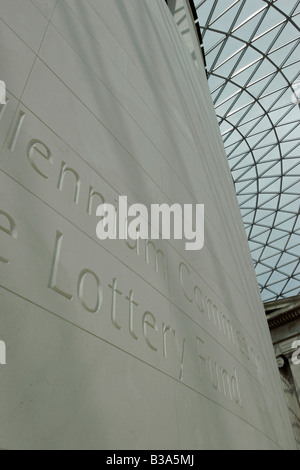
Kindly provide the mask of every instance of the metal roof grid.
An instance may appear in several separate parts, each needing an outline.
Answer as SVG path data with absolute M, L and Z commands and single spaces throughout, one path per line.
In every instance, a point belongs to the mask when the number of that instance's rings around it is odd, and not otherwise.
M 299 138 L 300 118 L 300 0 L 288 2 L 284 0 L 247 0 L 194 0 L 205 50 L 209 83 L 237 193 L 262 296 L 265 302 L 300 294 L 300 239 L 299 216 L 300 171 Z

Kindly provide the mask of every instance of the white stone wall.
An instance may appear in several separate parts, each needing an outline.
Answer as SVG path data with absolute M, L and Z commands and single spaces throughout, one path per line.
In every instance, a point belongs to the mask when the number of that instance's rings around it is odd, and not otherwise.
M 257 284 L 227 161 L 203 69 L 197 71 L 164 0 L 0 0 L 0 79 L 6 82 L 8 103 L 0 108 L 0 339 L 6 343 L 6 365 L 0 366 L 0 447 L 6 449 L 124 449 L 291 448 L 295 445 Z M 130 203 L 205 203 L 205 248 L 199 252 L 186 252 L 183 241 L 146 243 L 100 242 L 96 237 L 96 208 L 103 200 L 112 203 L 121 195 L 127 195 Z

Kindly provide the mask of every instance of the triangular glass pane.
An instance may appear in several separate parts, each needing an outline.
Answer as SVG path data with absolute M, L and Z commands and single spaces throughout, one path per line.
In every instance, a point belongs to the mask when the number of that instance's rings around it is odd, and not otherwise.
M 261 125 L 260 124 L 256 130 L 256 131 L 260 131 L 260 134 L 255 135 L 247 138 L 247 141 L 252 149 L 258 148 L 261 147 L 265 148 L 269 145 L 270 146 L 272 146 L 276 144 L 275 137 L 273 132 L 272 129 L 263 129 Z
M 206 57 L 207 59 L 210 55 L 215 58 L 218 49 L 213 49 L 220 41 L 220 44 L 225 40 L 226 36 L 224 33 L 216 31 L 211 31 L 207 30 L 206 33 L 202 32 Z M 204 24 L 204 20 L 200 20 L 202 25 Z M 200 16 L 198 17 L 202 19 Z
M 278 107 L 278 100 L 281 99 L 285 99 L 282 97 L 286 90 L 282 89 L 278 89 L 278 85 L 276 84 L 275 88 L 273 83 L 272 85 L 273 85 L 271 90 L 270 91 L 268 86 L 268 88 L 264 93 L 262 97 L 260 97 L 260 103 L 264 108 L 268 110 L 273 108 L 274 106 Z M 285 86 L 287 90 L 288 85 L 285 85 Z M 290 90 L 288 90 L 289 94 L 290 96 Z M 275 90 L 273 89 L 276 88 Z
M 233 0 L 224 0 L 221 2 L 217 2 L 212 18 L 210 22 L 210 26 L 212 26 L 217 29 L 221 29 L 225 31 L 229 30 L 238 11 L 240 5 L 238 4 L 231 8 L 229 7 L 233 4 Z
M 262 208 L 266 209 L 277 210 L 279 197 L 278 195 L 270 197 L 269 193 L 264 196 L 268 196 L 269 200 L 264 200 L 262 199 L 262 195 L 260 192 L 259 197 L 259 207 Z
M 269 170 L 273 167 L 274 163 L 272 162 L 266 162 L 266 164 L 263 160 L 262 162 L 257 164 L 258 172 L 260 178 Z
M 277 188 L 280 188 L 280 181 L 278 177 L 276 178 L 261 178 L 259 181 L 259 188 L 260 192 L 268 192 L 266 193 L 274 192 L 274 186 L 275 184 Z M 276 202 L 276 206 L 275 205 L 275 201 L 273 198 L 273 204 L 271 204 L 272 207 L 277 207 L 277 200 Z M 267 208 L 267 207 L 264 203 L 264 207 Z M 270 205 L 268 206 L 269 208 L 270 206 Z M 276 190 L 275 193 L 277 192 Z
M 271 246 L 280 250 L 284 250 L 286 246 L 289 239 L 289 236 L 284 236 L 285 235 L 283 231 L 281 234 L 283 236 L 282 238 L 272 242 L 273 243 L 269 242 L 270 246 Z
M 264 11 L 259 12 L 261 13 L 255 14 L 262 9 L 262 5 L 260 1 L 260 7 L 255 8 L 252 0 L 251 5 L 247 4 L 249 5 L 244 9 L 244 17 L 242 21 L 240 20 L 238 25 L 234 30 L 234 34 L 239 35 L 237 36 L 244 38 L 248 42 L 250 38 L 254 37 L 254 31 L 256 31 L 259 23 L 263 16 Z
M 270 127 L 270 126 L 269 122 L 267 118 L 263 116 L 259 116 L 254 119 L 255 120 L 249 121 L 251 120 L 246 120 L 241 124 L 240 124 L 239 128 L 244 135 L 250 135 L 257 132 L 257 126 L 258 126 L 263 129 Z
M 271 244 L 279 239 L 286 236 L 281 232 L 282 231 L 275 229 L 277 228 L 273 228 L 269 239 L 269 244 Z
M 263 286 L 267 283 L 270 277 L 270 275 L 268 272 L 267 274 L 263 274 L 258 276 L 257 278 L 260 285 Z
M 251 166 L 251 167 L 242 168 L 240 171 L 240 173 L 236 172 L 237 173 L 233 172 L 235 179 L 236 182 L 250 181 L 248 180 L 251 179 L 255 181 L 256 181 L 257 177 L 257 175 L 255 167 Z
M 283 125 L 287 123 L 295 122 L 295 123 L 299 122 L 300 115 L 300 111 L 298 107 L 294 105 L 293 106 L 291 105 L 290 107 L 284 110 L 284 115 L 279 117 L 281 118 L 276 122 L 276 125 Z M 294 98 L 293 94 L 293 90 L 290 89 L 290 95 L 289 99 L 290 101 Z
M 272 227 L 274 222 L 275 216 L 275 214 L 273 213 L 270 215 L 264 218 L 263 219 L 262 212 L 263 211 L 259 211 L 259 212 L 256 217 L 255 223 L 260 223 L 264 225 L 265 226 Z
M 299 140 L 300 130 L 300 124 L 296 125 L 297 124 L 292 124 L 291 126 L 290 124 L 290 129 L 287 129 L 287 131 L 286 135 L 283 136 L 282 139 L 284 138 L 285 140 L 294 141 L 294 142 Z
M 293 230 L 295 223 L 295 217 L 293 217 L 278 225 L 276 225 L 276 227 L 289 233 Z
M 275 66 L 270 62 L 268 60 L 264 59 L 261 63 L 260 67 L 251 78 L 250 83 L 251 84 L 255 83 L 255 82 L 259 81 L 259 83 L 264 86 L 260 87 L 261 92 L 268 84 L 268 83 L 272 81 L 272 79 L 277 79 L 276 75 L 278 74 L 278 70 L 276 66 Z M 252 84 L 251 88 L 254 87 Z M 246 79 L 248 82 L 247 78 Z
M 270 76 L 263 68 L 264 62 L 263 62 L 261 67 L 255 74 L 248 86 L 247 89 L 251 94 L 257 97 L 261 95 L 262 94 L 264 89 L 268 86 L 269 83 L 273 83 L 273 79 L 275 78 L 277 74 L 277 70 L 273 69 L 273 72 Z
M 298 215 L 299 211 L 299 203 L 296 202 L 294 203 L 289 204 L 280 210 L 280 211 L 288 216 L 296 222 L 296 219 Z
M 268 284 L 272 287 L 270 288 L 276 289 L 277 292 L 281 293 L 282 291 L 285 287 L 288 281 L 288 278 L 286 278 L 282 281 L 283 280 L 273 283 L 275 284 L 270 283 Z
M 276 265 L 279 260 L 281 256 L 281 250 L 276 249 L 269 246 L 268 245 L 264 251 L 263 257 L 260 259 L 263 261 L 267 259 L 269 264 L 271 264 L 274 266 Z
M 300 261 L 295 259 L 297 258 L 287 253 L 283 253 L 282 257 L 279 264 L 278 265 L 278 269 L 280 269 L 284 271 L 285 269 L 289 269 L 290 272 L 293 272 L 295 267 L 296 267 L 299 262 Z
M 256 208 L 257 200 L 257 196 L 251 196 L 247 198 L 246 198 L 239 196 L 238 199 L 240 206 L 242 207 L 244 206 L 250 209 L 251 208 Z
M 291 82 L 293 81 L 292 77 L 294 77 L 298 75 L 299 71 L 299 61 L 295 63 L 289 63 L 288 65 L 284 65 L 282 68 L 283 72 L 288 76 L 291 77 Z
M 289 297 L 291 297 L 296 296 L 300 294 L 300 292 L 299 287 L 298 289 L 288 290 L 286 290 L 284 291 L 286 296 Z
M 277 128 L 277 133 L 280 140 L 284 140 L 282 139 L 287 138 L 290 140 L 299 137 L 300 133 L 299 131 L 300 123 L 288 123 L 284 125 L 282 125 Z
M 299 289 L 299 281 L 295 279 L 291 278 L 288 282 L 285 288 L 285 290 L 290 290 Z
M 297 38 L 295 41 L 291 43 L 292 42 L 288 41 L 288 44 L 282 47 L 278 48 L 277 46 L 273 47 L 269 54 L 269 57 L 274 63 L 278 64 L 282 62 L 283 58 L 287 56 L 292 48 L 296 45 Z
M 276 2 L 276 6 L 282 11 L 289 16 L 292 10 L 292 7 L 294 10 L 294 2 L 290 2 L 286 0 L 277 0 Z
M 299 62 L 299 48 L 295 48 L 291 54 L 288 54 L 288 57 L 287 62 L 284 58 L 284 55 L 283 57 L 282 64 L 283 62 L 284 66 L 291 64 L 297 61 Z
M 236 61 L 240 54 L 236 55 L 235 56 L 236 53 L 245 47 L 245 45 L 240 41 L 234 38 L 230 37 L 229 37 L 225 44 L 224 42 L 223 44 L 223 48 L 221 54 L 218 58 L 218 62 L 216 68 L 217 69 L 219 69 L 221 64 L 225 63 L 223 62 L 228 62 L 233 55 L 235 55 L 234 60 Z
M 260 263 L 259 262 L 255 268 L 256 274 L 258 275 L 262 275 L 267 273 L 268 271 L 269 273 L 269 269 L 264 266 L 264 265 Z
M 230 137 L 225 141 L 227 150 L 228 148 L 228 152 L 230 159 L 230 165 L 235 167 L 236 163 L 241 160 L 245 160 L 247 164 L 253 164 L 253 158 L 252 161 L 249 159 L 249 155 L 250 149 L 245 140 L 238 140 L 242 138 L 241 137 L 240 134 L 236 133 L 236 139 L 236 140 Z M 233 158 L 239 159 L 235 162 L 234 166 L 233 163 Z M 237 138 L 238 134 L 239 138 Z
M 298 172 L 300 177 L 300 162 L 299 157 L 297 158 L 295 158 L 283 159 L 282 165 L 283 163 L 283 172 L 286 173 L 290 170 L 294 168 L 298 168 L 296 167 L 299 166 Z
M 257 192 L 257 186 L 256 182 L 250 183 L 252 182 L 246 182 L 248 183 L 243 182 L 241 183 L 236 183 L 236 185 L 237 193 L 239 194 L 243 192 L 245 192 L 248 194 Z
M 293 193 L 294 191 L 298 194 L 299 194 L 299 190 L 296 188 L 299 188 L 299 177 L 295 176 L 294 177 L 292 176 L 285 175 L 285 176 L 283 179 L 282 187 L 282 191 L 286 191 L 288 189 L 293 188 Z
M 282 22 L 285 18 L 281 14 L 273 10 L 271 14 L 267 14 L 262 24 L 256 34 L 253 43 L 256 48 L 265 52 L 268 52 L 269 48 L 276 38 L 277 35 L 282 27 Z M 274 28 L 275 24 L 279 25 Z
M 289 241 L 287 245 L 287 250 L 288 250 L 292 253 L 290 254 L 295 254 L 299 256 L 300 237 L 299 235 L 293 234 L 292 234 Z M 298 251 L 297 249 L 298 246 Z
M 230 98 L 231 99 L 233 99 L 229 97 L 233 97 L 233 98 L 237 96 L 242 92 L 241 88 L 237 86 L 231 82 L 227 82 L 227 83 L 225 87 L 222 92 L 222 95 L 219 97 L 218 102 L 215 106 L 218 113 L 219 106 L 223 104 L 222 103 Z
M 214 96 L 214 90 L 220 87 L 220 85 L 226 83 L 224 79 L 224 78 L 216 76 L 213 74 L 211 74 L 209 78 L 209 82 L 210 90 L 212 90 L 212 96 Z
M 225 62 L 224 63 L 225 57 L 223 61 L 218 61 L 218 64 L 214 66 L 213 71 L 213 73 L 217 73 L 219 75 L 226 77 L 231 77 L 231 76 L 236 65 L 239 60 L 242 57 L 243 51 L 240 51 L 238 54 L 231 58 L 227 57 L 225 58 L 229 59 Z M 241 45 L 238 49 L 242 46 L 242 42 Z
M 280 205 L 279 209 L 282 210 L 282 209 L 289 210 L 292 208 L 295 209 L 295 213 L 297 213 L 299 208 L 299 197 L 300 196 L 296 197 L 293 195 L 282 194 L 280 201 Z

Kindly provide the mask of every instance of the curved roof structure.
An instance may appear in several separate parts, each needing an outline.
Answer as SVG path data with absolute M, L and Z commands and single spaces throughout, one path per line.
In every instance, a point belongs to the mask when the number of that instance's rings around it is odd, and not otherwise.
M 268 301 L 298 295 L 300 290 L 299 256 L 300 252 L 299 211 L 300 176 L 300 47 L 300 0 L 275 0 L 271 1 L 253 0 L 194 0 L 204 46 L 210 87 L 236 189 L 263 300 Z

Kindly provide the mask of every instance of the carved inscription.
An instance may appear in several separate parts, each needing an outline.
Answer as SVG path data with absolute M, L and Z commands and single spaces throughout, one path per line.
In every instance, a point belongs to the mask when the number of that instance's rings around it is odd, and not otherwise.
M 49 288 L 69 300 L 73 300 L 73 295 L 58 287 L 58 282 L 59 262 L 60 258 L 62 249 L 63 238 L 63 234 L 61 232 L 57 232 L 56 237 L 53 257 L 53 261 L 50 278 L 49 284 Z
M 57 231 L 54 243 L 54 248 L 52 264 L 50 271 L 50 279 L 48 287 L 61 297 L 71 302 L 79 302 L 84 311 L 99 315 L 99 322 L 103 315 L 109 315 L 112 328 L 121 334 L 126 335 L 127 341 L 139 342 L 143 341 L 150 352 L 161 355 L 164 360 L 173 362 L 176 372 L 176 379 L 185 383 L 187 370 L 185 366 L 189 360 L 191 344 L 194 342 L 197 346 L 199 366 L 199 377 L 202 382 L 210 385 L 211 389 L 240 408 L 242 401 L 237 368 L 233 367 L 231 371 L 206 352 L 207 346 L 206 342 L 196 335 L 193 337 L 181 336 L 179 332 L 171 323 L 159 322 L 159 312 L 151 311 L 141 304 L 141 297 L 132 289 L 125 291 L 122 287 L 122 282 L 116 277 L 107 282 L 97 273 L 87 268 L 78 273 L 77 292 L 72 287 L 68 288 L 69 282 L 65 283 L 67 277 L 62 275 L 65 271 L 64 260 L 68 255 L 64 251 L 64 247 L 68 248 L 68 239 L 64 240 L 64 234 Z M 102 309 L 105 297 L 109 298 L 110 306 L 108 312 Z M 85 283 L 89 283 L 89 295 L 85 296 Z M 195 290 L 199 297 L 201 290 Z M 200 302 L 200 296 L 197 301 Z
M 77 291 L 79 300 L 83 308 L 87 311 L 91 313 L 97 313 L 101 308 L 103 300 L 103 293 L 101 283 L 99 277 L 92 271 L 88 269 L 85 269 L 80 272 L 78 279 L 78 287 Z M 85 282 L 88 282 L 88 277 L 95 286 L 95 298 L 96 298 L 94 307 L 92 306 L 88 306 L 88 301 L 85 297 L 84 290 Z
M 88 269 L 83 269 L 78 275 L 77 293 L 78 299 L 81 305 L 87 312 L 94 313 L 98 313 L 101 308 L 103 300 L 103 293 L 100 280 L 96 273 Z M 62 287 L 59 280 L 60 261 L 62 254 L 62 248 L 64 235 L 61 232 L 57 231 L 54 249 L 52 265 L 49 283 L 48 287 L 58 294 L 70 301 L 73 301 L 74 297 L 74 293 L 67 292 L 67 289 Z M 94 285 L 95 299 L 95 306 L 90 306 L 87 299 L 85 297 L 85 283 L 90 282 Z
M 264 377 L 261 361 L 258 355 L 243 334 L 239 330 L 239 326 L 235 324 L 235 319 L 233 316 L 229 317 L 229 313 L 225 313 L 207 296 L 203 293 L 199 286 L 194 284 L 189 267 L 185 263 L 181 262 L 179 266 L 179 278 L 182 291 L 185 298 L 189 303 L 194 305 L 198 313 L 202 315 L 205 315 L 213 329 L 221 334 L 229 343 L 233 345 L 236 349 L 253 367 L 259 376 Z
M 49 163 L 53 165 L 53 158 L 50 149 L 42 142 L 36 139 L 34 139 L 29 142 L 27 149 L 27 154 L 29 162 L 32 167 L 41 177 L 48 180 L 48 176 L 38 167 L 37 158 L 41 158 L 48 161 Z
M 95 218 L 95 228 L 97 223 L 96 215 L 96 211 L 100 204 L 108 203 L 108 197 L 100 190 L 91 185 L 84 184 L 80 173 L 73 164 L 70 164 L 63 160 L 59 161 L 59 155 L 54 155 L 48 144 L 33 136 L 23 150 L 31 169 L 36 177 L 45 180 L 49 180 L 51 174 L 53 178 L 53 171 L 58 172 L 54 176 L 56 180 L 56 184 L 54 190 L 59 191 L 60 197 L 74 204 L 82 209 L 82 207 L 86 207 L 85 215 Z M 135 253 L 145 264 L 161 278 L 167 278 L 167 259 L 163 250 L 154 243 L 148 240 L 138 240 L 133 243 L 124 239 L 124 244 L 126 248 L 131 254 Z M 8 140 L 8 148 L 13 153 L 22 152 L 22 148 L 18 146 L 20 139 L 20 134 L 27 116 L 25 112 L 21 109 L 15 120 L 11 133 Z M 0 107 L 0 119 L 4 114 L 7 104 Z M 84 199 L 86 201 L 83 206 L 79 203 Z M 96 233 L 92 234 L 96 239 Z
M 166 361 L 174 364 L 175 378 L 181 382 L 185 383 L 187 379 L 192 343 L 197 344 L 199 367 L 199 380 L 209 385 L 213 391 L 240 408 L 242 401 L 240 388 L 239 373 L 235 365 L 231 370 L 223 365 L 220 360 L 207 351 L 207 342 L 195 334 L 194 338 L 186 334 L 181 337 L 181 332 L 171 323 L 159 322 L 159 312 L 151 311 L 146 305 L 142 305 L 143 299 L 133 287 L 127 291 L 122 288 L 122 281 L 116 277 L 109 280 L 103 279 L 100 274 L 92 270 L 88 266 L 75 272 L 76 281 L 69 282 L 75 277 L 69 275 L 64 261 L 66 255 L 65 251 L 69 245 L 62 232 L 57 230 L 53 237 L 53 246 L 52 261 L 49 267 L 49 277 L 48 288 L 61 298 L 68 302 L 77 302 L 85 313 L 99 315 L 99 320 L 108 313 L 113 328 L 123 335 L 127 335 L 128 341 L 143 342 L 146 346 L 150 354 L 158 354 Z M 224 316 L 222 316 L 212 300 L 205 296 L 199 286 L 191 287 L 189 267 L 182 263 L 179 266 L 180 282 L 183 295 L 190 303 L 194 303 L 199 312 L 206 315 L 211 323 L 222 330 L 235 344 L 240 344 L 240 348 L 251 356 L 251 350 L 246 346 L 245 339 Z M 0 228 L 4 235 L 17 239 L 17 230 L 15 222 L 11 215 L 4 211 L 0 211 L 1 223 Z M 110 308 L 108 312 L 103 311 L 104 298 L 110 299 Z M 5 257 L 2 261 L 9 262 Z
M 12 151 L 10 152 L 14 152 L 21 129 L 25 119 L 26 113 L 21 110 L 19 113 L 17 121 L 15 125 L 11 139 L 10 138 L 9 149 Z
M 230 372 L 216 360 L 211 358 L 210 356 L 205 354 L 205 341 L 198 337 L 196 338 L 198 350 L 199 365 L 201 380 L 209 382 L 214 389 L 232 401 L 233 401 L 240 407 L 242 407 L 242 402 L 238 378 L 237 371 L 235 368 L 232 372 Z
M 0 230 L 6 234 L 7 235 L 15 239 L 17 239 L 17 228 L 14 219 L 6 212 L 0 209 Z M 5 257 L 0 255 L 0 262 L 7 264 L 9 263 L 9 259 Z
M 108 280 L 87 266 L 78 266 L 78 272 L 67 273 L 64 261 L 64 250 L 68 243 L 61 231 L 57 230 L 53 237 L 53 246 L 52 261 L 49 266 L 48 288 L 64 302 L 78 303 L 84 314 L 93 314 L 100 322 L 102 317 L 107 315 L 112 329 L 122 335 L 126 335 L 128 344 L 144 344 L 149 355 L 161 356 L 161 360 L 172 363 L 175 369 L 175 378 L 184 384 L 187 379 L 191 351 L 195 348 L 200 382 L 208 384 L 215 393 L 239 407 L 242 402 L 237 361 L 232 367 L 225 366 L 218 357 L 213 357 L 211 344 L 214 340 L 205 340 L 191 330 L 187 331 L 177 328 L 173 324 L 171 315 L 170 323 L 160 320 L 160 312 L 152 311 L 147 305 L 143 305 L 143 297 L 134 286 L 125 290 L 121 279 L 116 276 Z M 210 325 L 228 341 L 254 365 L 258 372 L 262 377 L 262 370 L 259 357 L 234 322 L 233 317 L 219 307 L 203 290 L 197 282 L 193 282 L 190 269 L 183 261 L 179 266 L 179 282 L 178 291 L 183 297 L 199 314 L 206 317 Z M 89 183 L 85 188 L 79 171 L 65 161 L 59 161 L 59 169 L 54 190 L 63 198 L 82 208 L 80 202 L 85 193 L 86 197 L 84 205 L 85 215 L 95 217 L 97 206 L 106 202 L 106 195 Z M 31 138 L 24 150 L 27 162 L 36 178 L 49 179 L 54 169 L 54 164 L 59 155 L 54 155 L 47 144 L 36 138 Z M 166 255 L 158 245 L 148 240 L 140 240 L 132 241 L 124 240 L 124 247 L 130 254 L 138 256 L 162 279 L 167 277 L 168 268 Z M 15 151 L 26 116 L 25 112 L 20 109 L 7 146 L 11 152 Z M 0 229 L 4 235 L 17 239 L 17 229 L 13 218 L 5 212 L 0 211 Z M 103 306 L 106 299 L 110 300 L 108 311 L 104 311 Z M 0 258 L 0 262 L 9 263 L 8 257 L 4 254 Z
M 73 178 L 75 185 L 75 190 L 73 200 L 77 205 L 79 204 L 80 190 L 81 186 L 81 182 L 79 174 L 74 170 L 70 167 L 68 167 L 66 163 L 62 162 L 60 175 L 59 177 L 58 186 L 57 186 L 60 191 L 64 190 L 63 189 L 64 183 L 66 176 L 67 175 L 68 175 Z

